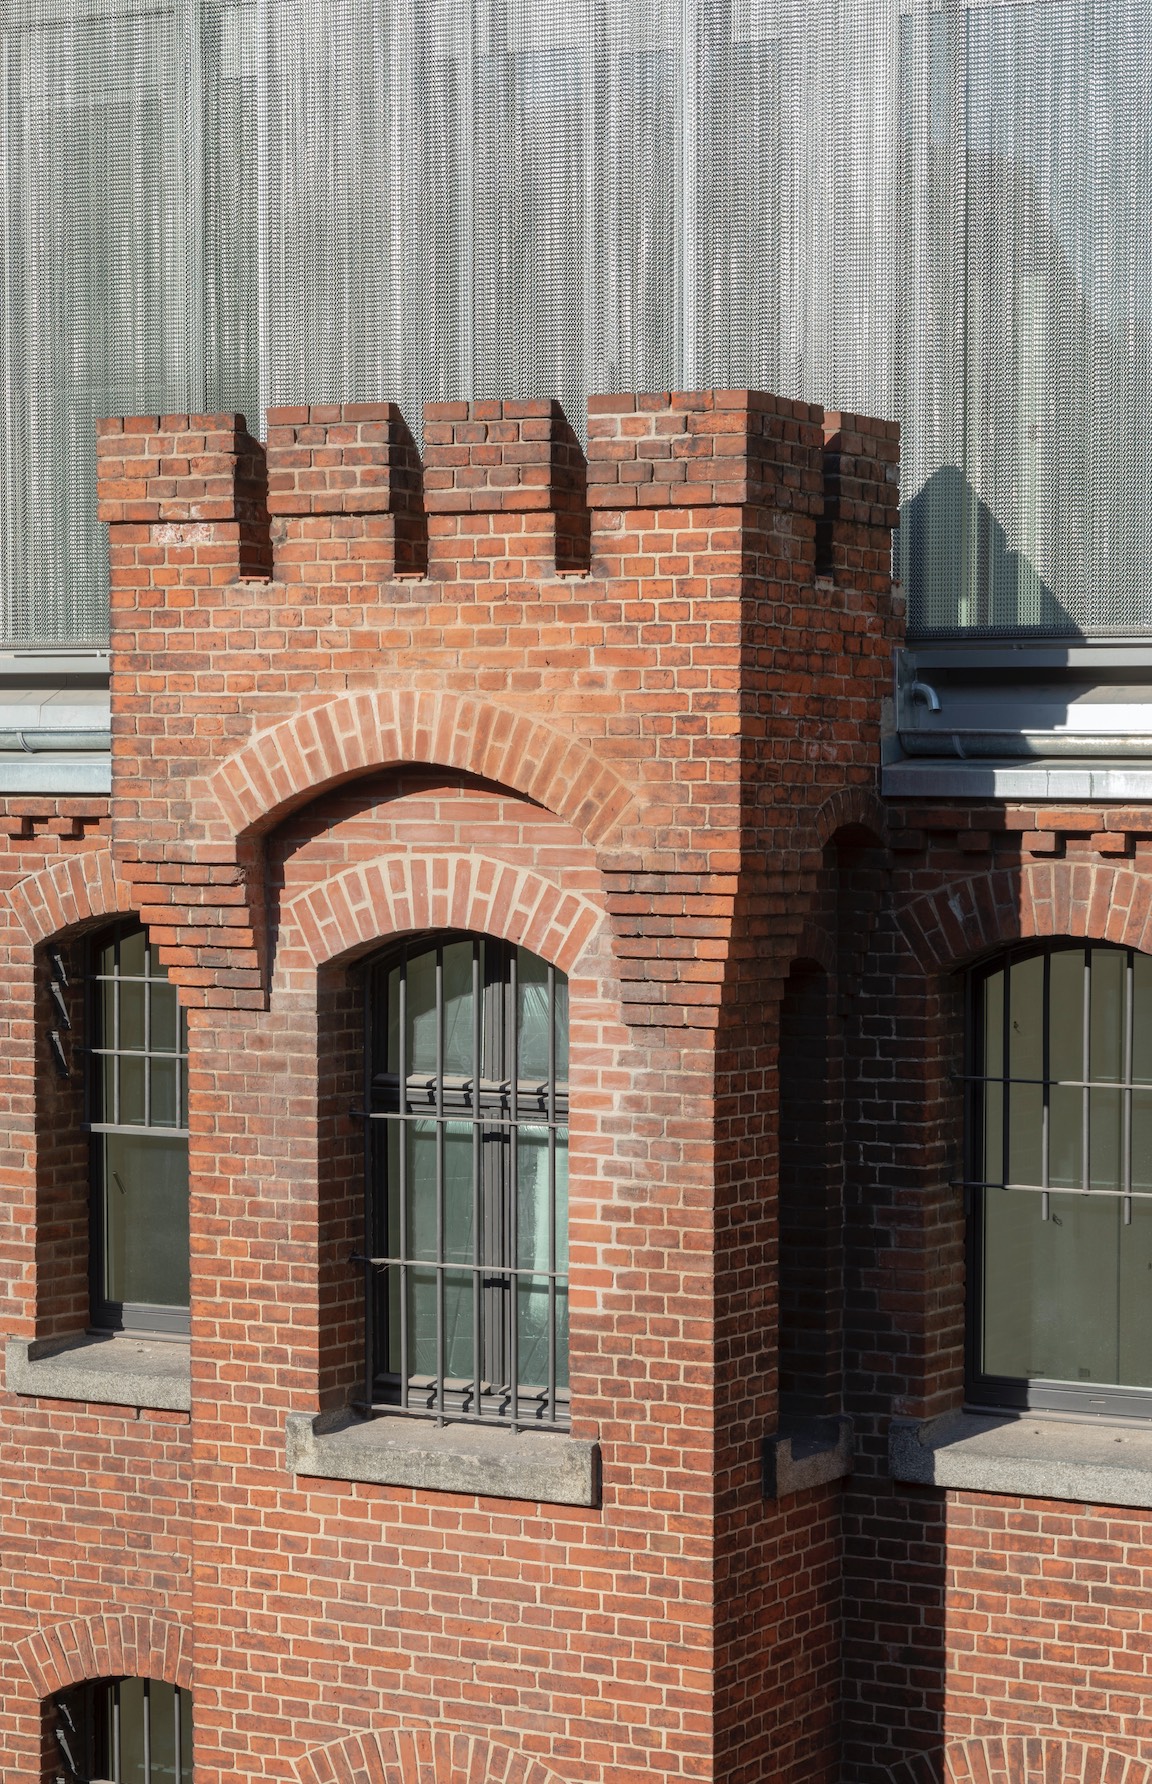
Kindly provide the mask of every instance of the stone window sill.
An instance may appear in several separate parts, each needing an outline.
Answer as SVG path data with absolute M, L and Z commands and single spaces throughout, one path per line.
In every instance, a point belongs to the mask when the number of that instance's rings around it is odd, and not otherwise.
M 289 1414 L 286 1427 L 288 1468 L 297 1475 L 566 1505 L 593 1506 L 599 1503 L 599 1445 L 557 1434 L 533 1432 L 518 1433 L 461 1424 L 438 1427 L 428 1421 L 400 1416 L 363 1419 L 349 1413 L 335 1419 Z
M 895 1419 L 889 1427 L 889 1469 L 893 1478 L 913 1483 L 992 1494 L 1152 1509 L 1152 1425 L 1030 1415 L 1011 1417 L 961 1412 L 926 1421 Z
M 840 1416 L 793 1421 L 782 1425 L 778 1431 L 763 1440 L 763 1492 L 766 1499 L 776 1499 L 824 1485 L 851 1474 L 853 1462 L 853 1424 L 851 1418 Z
M 6 1387 L 14 1395 L 157 1410 L 191 1411 L 190 1356 L 188 1341 L 147 1339 L 128 1334 L 102 1335 L 88 1334 L 78 1338 L 37 1342 L 13 1339 L 6 1344 Z

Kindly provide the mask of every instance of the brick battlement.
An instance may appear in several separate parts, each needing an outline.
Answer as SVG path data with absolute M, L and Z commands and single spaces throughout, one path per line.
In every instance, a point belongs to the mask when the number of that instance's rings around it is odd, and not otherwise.
M 828 563 L 848 565 L 850 548 L 878 550 L 885 560 L 897 504 L 898 432 L 895 424 L 838 414 L 825 417 L 820 407 L 750 391 L 601 396 L 590 401 L 587 456 L 558 403 L 546 401 L 443 403 L 427 407 L 422 461 L 402 413 L 394 403 L 281 408 L 270 411 L 266 453 L 247 434 L 240 416 L 172 416 L 99 423 L 100 517 L 114 526 L 196 522 L 237 523 L 244 548 L 237 574 L 295 578 L 302 562 L 289 548 L 308 534 L 290 524 L 307 518 L 389 516 L 393 524 L 374 536 L 391 544 L 374 557 L 379 575 L 418 573 L 427 567 L 429 521 L 436 541 L 507 534 L 509 557 L 532 559 L 537 571 L 585 569 L 601 542 L 616 542 L 618 523 L 597 517 L 658 508 L 736 508 L 809 517 L 823 529 Z M 433 563 L 452 564 L 457 554 L 433 546 Z M 269 518 L 284 523 L 262 542 Z

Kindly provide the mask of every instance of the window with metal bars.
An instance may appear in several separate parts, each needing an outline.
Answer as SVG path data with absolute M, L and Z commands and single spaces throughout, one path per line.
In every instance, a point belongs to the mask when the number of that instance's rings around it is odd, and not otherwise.
M 966 1190 L 970 1217 L 969 1393 L 981 1405 L 1053 1408 L 1152 1418 L 1152 957 L 1119 947 L 1055 941 L 1016 950 L 969 975 Z
M 478 934 L 418 938 L 378 959 L 367 970 L 366 1121 L 367 1190 L 365 1267 L 367 1286 L 367 1399 L 370 1409 L 520 1427 L 563 1426 L 568 1423 L 567 980 L 554 967 L 527 951 Z
M 54 1700 L 55 1734 L 60 1763 L 56 1773 L 57 1784 L 193 1784 L 193 1741 L 191 1693 L 175 1685 L 145 1678 L 121 1677 L 89 1682 L 61 1694 Z
M 100 934 L 90 946 L 88 1116 L 92 1142 L 92 1321 L 99 1328 L 179 1333 L 188 1331 L 189 1265 L 186 1017 L 155 951 L 140 925 L 128 921 Z

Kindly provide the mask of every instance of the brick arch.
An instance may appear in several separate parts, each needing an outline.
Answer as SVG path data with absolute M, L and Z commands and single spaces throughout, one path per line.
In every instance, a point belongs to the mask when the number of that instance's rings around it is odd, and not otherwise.
M 308 1754 L 296 1762 L 298 1784 L 557 1784 L 556 1776 L 538 1760 L 478 1736 L 435 1728 L 399 1728 L 351 1736 Z
M 122 1675 L 154 1678 L 190 1689 L 193 1675 L 192 1637 L 189 1629 L 173 1620 L 128 1612 L 102 1615 L 56 1624 L 19 1641 L 14 1648 L 41 1700 L 82 1681 Z
M 948 1747 L 942 1755 L 912 1757 L 889 1769 L 891 1784 L 1149 1784 L 1152 1767 L 1139 1759 L 1092 1744 L 1048 1736 L 1009 1735 L 977 1737 Z
M 1126 867 L 1076 862 L 1047 862 L 990 870 L 963 879 L 905 906 L 900 915 L 902 930 L 922 968 L 928 972 L 959 966 L 1021 940 L 1049 937 L 1106 940 L 1152 953 L 1152 904 L 1145 879 Z
M 841 831 L 853 828 L 865 829 L 881 843 L 887 834 L 887 815 L 879 799 L 873 790 L 862 786 L 838 790 L 816 812 L 813 825 L 818 845 L 822 850 Z
M 110 849 L 81 852 L 57 861 L 14 885 L 8 892 L 9 904 L 33 946 L 95 918 L 137 914 L 131 886 L 118 875 Z
M 381 690 L 344 696 L 297 715 L 262 732 L 216 769 L 209 780 L 209 790 L 228 829 L 236 837 L 262 834 L 295 807 L 335 784 L 381 769 L 411 763 L 433 764 L 472 774 L 511 788 L 564 818 L 597 845 L 620 827 L 635 799 L 628 786 L 582 742 L 533 719 L 490 702 L 446 693 Z
M 395 935 L 428 929 L 462 928 L 494 935 L 531 950 L 570 974 L 606 917 L 588 898 L 559 887 L 532 871 L 478 854 L 404 852 L 359 864 L 297 895 L 285 908 L 282 953 L 287 958 L 301 949 L 311 965 L 320 965 Z

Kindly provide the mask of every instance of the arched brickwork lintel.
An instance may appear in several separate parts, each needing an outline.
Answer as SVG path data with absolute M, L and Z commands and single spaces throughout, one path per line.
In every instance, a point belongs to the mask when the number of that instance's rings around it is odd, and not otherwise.
M 10 907 L 33 947 L 56 936 L 64 935 L 98 919 L 137 914 L 131 886 L 118 875 L 110 850 L 101 849 L 76 853 L 56 861 L 15 884 L 8 893 Z
M 1111 865 L 1063 861 L 1026 863 L 1018 868 L 993 868 L 958 880 L 905 906 L 899 915 L 902 931 L 916 961 L 925 974 L 962 967 L 1019 941 L 1052 937 L 1108 941 L 1152 953 L 1152 886 L 1129 868 Z
M 810 919 L 796 940 L 785 964 L 785 978 L 794 968 L 803 964 L 815 965 L 831 975 L 836 971 L 836 950 L 834 938 L 826 926 Z
M 479 1736 L 440 1727 L 423 1726 L 388 1729 L 354 1735 L 313 1751 L 296 1762 L 298 1784 L 557 1784 L 556 1776 L 539 1761 Z
M 586 897 L 566 890 L 530 870 L 478 854 L 404 852 L 361 863 L 298 895 L 284 908 L 280 957 L 290 960 L 302 952 L 312 965 L 323 966 L 403 934 L 438 929 L 466 929 L 497 936 L 533 951 L 571 976 L 595 939 L 606 931 L 607 915 Z
M 1085 1742 L 1051 1736 L 1021 1734 L 977 1737 L 951 1745 L 941 1754 L 913 1756 L 888 1769 L 891 1784 L 1051 1784 L 1054 1779 L 1060 1784 L 1150 1784 L 1152 1768 L 1139 1759 Z
M 876 793 L 868 787 L 849 787 L 836 791 L 816 812 L 813 826 L 818 846 L 822 850 L 841 833 L 851 831 L 864 831 L 880 845 L 887 837 L 887 815 Z
M 512 789 L 567 820 L 598 848 L 615 844 L 625 823 L 635 820 L 635 796 L 613 767 L 601 760 L 587 744 L 523 714 L 483 700 L 441 692 L 378 690 L 339 698 L 296 715 L 258 734 L 214 771 L 207 784 L 218 823 L 238 842 L 262 835 L 293 810 L 337 784 L 397 766 L 425 763 L 473 774 Z
M 55 1624 L 17 1642 L 16 1651 L 39 1698 L 43 1700 L 68 1687 L 89 1680 L 119 1676 L 150 1677 L 191 1689 L 193 1670 L 191 1633 L 181 1623 L 140 1613 L 107 1614 Z

